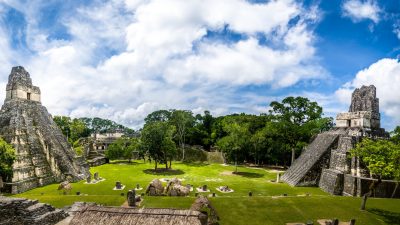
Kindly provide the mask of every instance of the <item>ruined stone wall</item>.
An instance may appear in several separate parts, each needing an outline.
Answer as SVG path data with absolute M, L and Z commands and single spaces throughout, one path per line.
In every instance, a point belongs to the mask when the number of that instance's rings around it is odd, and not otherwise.
M 369 191 L 369 187 L 374 180 L 377 181 L 376 179 L 372 179 L 370 178 L 353 176 L 350 174 L 346 174 L 344 178 L 344 184 L 343 195 L 350 196 L 356 196 L 360 197 L 367 193 Z M 389 198 L 391 198 L 396 185 L 396 181 L 390 180 L 383 180 L 376 188 L 375 193 L 372 194 L 372 197 Z M 396 192 L 395 193 L 394 198 L 400 198 L 400 188 L 397 188 Z

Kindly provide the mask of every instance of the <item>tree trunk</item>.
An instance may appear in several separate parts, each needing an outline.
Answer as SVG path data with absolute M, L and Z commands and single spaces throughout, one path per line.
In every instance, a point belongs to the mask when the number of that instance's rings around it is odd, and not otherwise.
M 157 169 L 157 160 L 155 160 L 155 172 Z
M 374 179 L 372 183 L 369 187 L 369 191 L 364 195 L 362 199 L 362 203 L 360 208 L 361 210 L 365 210 L 367 198 L 371 196 L 374 192 L 377 186 L 382 182 L 381 178 L 380 177 L 376 183 Z
M 369 192 L 365 194 L 362 198 L 362 203 L 360 208 L 361 210 L 365 210 L 366 203 L 367 199 L 371 193 Z
M 296 149 L 292 148 L 291 162 L 291 165 L 293 165 L 293 163 L 295 160 L 295 150 Z
M 183 162 L 185 158 L 185 150 L 184 143 L 179 144 L 181 145 L 182 154 L 182 158 L 181 161 Z
M 235 173 L 239 172 L 237 170 L 237 152 L 235 155 Z
M 395 195 L 399 185 L 399 181 L 397 181 L 394 189 L 392 193 L 391 198 L 394 198 Z
M 170 159 L 169 164 L 169 169 L 172 169 L 172 159 Z

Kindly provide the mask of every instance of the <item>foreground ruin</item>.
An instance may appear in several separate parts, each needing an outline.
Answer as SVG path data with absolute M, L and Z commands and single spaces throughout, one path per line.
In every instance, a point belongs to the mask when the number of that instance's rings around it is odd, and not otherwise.
M 376 96 L 376 88 L 372 85 L 370 86 L 364 86 L 353 91 L 351 105 L 348 113 L 339 113 L 336 118 L 336 127 L 326 132 L 319 134 L 287 171 L 282 177 L 282 180 L 292 186 L 318 186 L 325 191 L 336 195 L 361 196 L 369 191 L 369 186 L 373 180 L 359 158 L 349 158 L 349 151 L 355 147 L 356 143 L 360 142 L 363 137 L 378 138 L 387 138 L 390 136 L 380 126 L 379 99 Z M 385 180 L 376 188 L 375 197 L 390 197 L 396 185 L 395 181 Z M 400 190 L 394 195 L 400 198 Z
M 26 191 L 34 188 L 52 183 L 66 180 L 75 181 L 85 178 L 87 176 L 89 168 L 83 158 L 77 157 L 74 151 L 61 131 L 55 123 L 45 107 L 41 103 L 41 94 L 39 88 L 32 85 L 32 81 L 28 72 L 22 66 L 12 68 L 6 90 L 6 98 L 0 112 L 0 136 L 7 142 L 13 145 L 16 155 L 16 159 L 13 164 L 13 174 L 12 178 L 6 181 L 6 190 L 14 194 Z

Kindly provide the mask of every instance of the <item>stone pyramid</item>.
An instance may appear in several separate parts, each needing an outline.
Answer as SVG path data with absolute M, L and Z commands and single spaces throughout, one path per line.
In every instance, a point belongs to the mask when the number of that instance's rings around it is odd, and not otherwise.
M 372 85 L 359 87 L 353 92 L 349 112 L 339 113 L 336 118 L 336 127 L 328 131 L 318 134 L 315 138 L 295 161 L 282 177 L 282 180 L 292 186 L 318 186 L 323 190 L 329 193 L 337 195 L 361 196 L 367 192 L 373 179 L 359 158 L 355 157 L 350 157 L 350 152 L 363 138 L 382 139 L 389 138 L 389 134 L 380 126 L 379 99 L 376 96 L 376 87 Z M 390 197 L 395 187 L 395 181 L 384 181 L 376 191 L 375 197 Z
M 13 165 L 13 175 L 12 180 L 8 182 L 6 186 L 11 193 L 18 193 L 55 182 L 59 182 L 68 179 L 75 181 L 85 178 L 89 172 L 89 168 L 83 158 L 77 156 L 75 152 L 61 131 L 55 123 L 45 107 L 41 105 L 40 89 L 32 85 L 32 81 L 28 72 L 22 66 L 12 68 L 6 89 L 6 98 L 0 112 L 0 136 L 15 147 L 17 157 Z

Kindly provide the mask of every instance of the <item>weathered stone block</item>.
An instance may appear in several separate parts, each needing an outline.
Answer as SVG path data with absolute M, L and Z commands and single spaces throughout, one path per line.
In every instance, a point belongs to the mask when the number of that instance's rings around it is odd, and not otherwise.
M 329 193 L 336 195 L 341 195 L 343 190 L 344 176 L 342 172 L 330 169 L 323 169 L 322 171 L 321 178 L 319 183 L 319 187 L 323 190 Z

